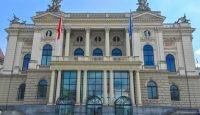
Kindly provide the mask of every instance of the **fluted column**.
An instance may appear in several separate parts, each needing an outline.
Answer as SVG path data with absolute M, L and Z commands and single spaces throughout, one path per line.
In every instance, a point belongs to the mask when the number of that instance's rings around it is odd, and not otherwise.
M 53 98 L 54 100 L 54 93 L 55 79 L 55 70 L 52 70 L 51 79 L 50 86 L 49 99 L 48 105 L 49 103 L 49 105 L 53 105 L 54 103 Z
M 110 70 L 110 103 L 109 101 L 110 105 L 113 105 L 114 103 L 114 89 L 113 76 L 113 72 L 114 71 Z
M 87 70 L 84 71 L 83 85 L 83 104 L 86 104 L 87 96 Z
M 107 105 L 108 104 L 108 100 L 107 87 L 107 72 L 108 71 L 104 70 L 104 85 L 103 83 L 104 87 L 103 89 L 104 99 L 104 105 Z
M 58 73 L 57 82 L 56 95 L 56 100 L 60 97 L 60 93 L 61 85 L 61 70 L 59 70 Z
M 110 56 L 110 40 L 109 36 L 110 30 L 111 29 L 107 28 L 105 30 L 105 56 Z
M 77 81 L 76 94 L 76 104 L 80 104 L 80 84 L 81 72 L 82 71 L 78 70 Z
M 70 42 L 70 37 L 71 31 L 69 27 L 67 30 L 66 36 L 65 47 L 65 56 L 69 56 Z
M 140 106 L 142 105 L 141 92 L 140 80 L 139 71 L 136 71 L 136 85 L 137 99 L 137 105 Z
M 133 72 L 131 69 L 129 72 L 130 77 L 129 75 L 130 79 L 130 93 L 133 106 L 134 104 L 135 106 L 135 98 L 134 89 L 134 85 Z
M 90 29 L 88 28 L 86 28 L 86 37 L 85 50 L 85 56 L 90 56 Z
M 131 56 L 130 51 L 130 41 L 128 29 L 126 27 L 126 54 L 127 56 Z

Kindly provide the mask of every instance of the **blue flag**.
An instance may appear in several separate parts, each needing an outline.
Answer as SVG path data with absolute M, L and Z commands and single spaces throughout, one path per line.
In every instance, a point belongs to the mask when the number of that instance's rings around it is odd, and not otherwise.
M 131 12 L 130 10 L 130 14 L 129 25 L 129 36 L 131 40 L 132 38 L 132 17 Z

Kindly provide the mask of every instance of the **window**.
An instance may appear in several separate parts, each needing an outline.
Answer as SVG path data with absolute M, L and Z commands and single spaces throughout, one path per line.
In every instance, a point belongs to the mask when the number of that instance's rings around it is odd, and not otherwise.
M 115 43 L 121 42 L 120 41 L 120 37 L 117 36 L 113 37 L 114 44 Z
M 18 100 L 23 100 L 24 99 L 25 91 L 25 87 L 26 87 L 25 83 L 24 83 L 20 85 L 18 89 Z
M 103 51 L 101 49 L 97 48 L 95 50 L 94 48 L 93 55 L 94 56 L 103 56 Z
M 116 48 L 112 50 L 112 56 L 122 56 L 122 51 L 120 49 Z
M 149 38 L 151 36 L 151 32 L 149 30 L 145 30 L 144 32 L 144 36 L 145 38 Z
M 87 106 L 86 115 L 102 115 L 102 103 L 101 98 L 100 98 L 96 96 L 91 96 L 93 97 L 89 97 L 87 102 Z
M 24 56 L 23 63 L 22 71 L 27 71 L 29 66 L 29 63 L 31 58 L 31 54 L 27 54 Z
M 129 73 L 127 72 L 119 71 L 115 71 L 114 74 L 114 89 L 115 97 L 116 99 L 122 96 L 126 96 L 128 97 L 130 96 L 129 83 Z
M 103 76 L 101 71 L 89 71 L 88 74 L 88 81 L 87 79 L 88 87 L 88 97 L 93 96 L 99 96 L 97 97 L 102 98 L 103 96 Z
M 43 48 L 42 56 L 42 60 L 41 64 L 44 65 L 50 65 L 52 54 L 52 46 L 48 44 L 46 44 Z
M 84 42 L 83 41 L 83 37 L 82 36 L 78 36 L 77 39 L 76 39 L 78 43 Z
M 143 49 L 144 57 L 144 65 L 147 66 L 153 66 L 154 64 L 154 54 L 153 49 L 151 45 L 145 45 Z
M 98 37 L 95 37 L 95 42 L 98 43 L 102 41 L 100 40 L 102 40 L 100 36 L 96 36 Z
M 132 104 L 131 99 L 125 96 L 122 96 L 118 98 L 115 102 L 115 115 L 132 115 Z
M 74 52 L 74 56 L 84 56 L 84 51 L 80 48 L 76 49 Z
M 50 30 L 49 29 L 46 33 L 46 37 L 51 37 L 52 35 L 52 31 Z
M 62 74 L 61 90 L 61 97 L 66 97 L 73 100 L 74 101 L 76 101 L 76 92 L 77 76 L 77 72 L 75 71 L 64 71 Z
M 158 92 L 156 83 L 152 81 L 150 81 L 150 83 L 149 81 L 147 85 L 148 91 L 148 99 L 158 99 Z
M 171 96 L 171 100 L 175 101 L 179 101 L 180 100 L 179 91 L 178 87 L 175 85 L 171 85 L 170 90 Z
M 176 72 L 175 60 L 173 55 L 169 54 L 166 56 L 167 70 L 170 72 Z
M 38 93 L 37 97 L 41 98 L 45 98 L 47 95 L 46 96 L 47 92 L 47 88 L 48 82 L 45 80 L 40 80 L 38 84 Z

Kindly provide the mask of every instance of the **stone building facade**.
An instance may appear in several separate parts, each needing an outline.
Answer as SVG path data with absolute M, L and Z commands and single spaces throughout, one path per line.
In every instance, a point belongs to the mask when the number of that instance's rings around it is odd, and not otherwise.
M 61 12 L 55 5 L 49 6 L 48 10 L 44 12 L 38 12 L 32 18 L 33 24 L 20 23 L 16 15 L 6 30 L 8 33 L 8 44 L 4 62 L 0 74 L 0 105 L 3 110 L 17 111 L 27 115 L 42 114 L 52 115 L 56 114 L 63 115 L 126 115 L 136 114 L 140 115 L 145 114 L 167 114 L 183 108 L 191 108 L 195 109 L 200 107 L 200 77 L 195 67 L 195 63 L 192 45 L 192 34 L 195 30 L 191 25 L 185 16 L 179 19 L 177 22 L 168 24 L 164 23 L 165 17 L 158 11 L 151 11 L 145 0 L 139 0 L 139 6 L 136 11 L 129 13 L 67 13 Z M 57 40 L 57 28 L 60 15 L 62 15 L 63 21 L 61 36 L 60 40 Z M 132 31 L 129 28 L 129 23 L 131 19 Z M 132 34 L 132 39 L 130 39 L 130 31 Z M 53 2 L 59 3 L 59 0 Z

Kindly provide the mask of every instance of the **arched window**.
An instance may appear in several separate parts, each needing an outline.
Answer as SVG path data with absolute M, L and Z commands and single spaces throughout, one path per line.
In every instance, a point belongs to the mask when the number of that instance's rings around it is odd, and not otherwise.
M 46 96 L 47 92 L 47 88 L 48 82 L 45 80 L 40 80 L 38 84 L 38 91 L 37 95 L 38 93 L 37 97 L 42 98 L 46 97 L 47 95 Z
M 167 70 L 170 72 L 176 72 L 175 60 L 173 55 L 169 54 L 166 56 Z
M 120 37 L 116 36 L 114 36 L 113 39 L 114 43 L 119 43 L 120 41 Z
M 82 36 L 78 36 L 76 40 L 78 43 L 84 42 L 83 41 L 83 37 Z
M 94 56 L 103 56 L 103 51 L 101 49 L 97 48 L 95 50 L 94 48 L 93 55 Z
M 42 60 L 41 64 L 44 65 L 49 65 L 51 61 L 52 53 L 52 46 L 48 44 L 46 44 L 43 48 L 42 56 Z
M 177 86 L 176 85 L 172 85 L 170 86 L 171 100 L 175 101 L 179 101 L 180 99 L 179 90 Z
M 67 97 L 61 97 L 57 100 L 56 105 L 56 111 L 58 114 L 56 115 L 74 115 L 74 109 L 75 101 Z
M 122 51 L 120 49 L 116 48 L 112 50 L 112 56 L 122 56 Z
M 154 64 L 154 56 L 153 47 L 150 45 L 145 45 L 143 49 L 144 57 L 144 65 L 147 66 L 153 66 Z
M 18 89 L 18 100 L 23 100 L 24 99 L 25 91 L 25 87 L 26 87 L 25 83 L 24 83 L 20 85 Z
M 101 40 L 102 40 L 100 36 L 96 36 L 95 39 L 96 44 L 97 43 L 101 42 Z
M 148 99 L 158 99 L 158 89 L 157 91 L 158 87 L 157 89 L 157 84 L 153 81 L 149 81 L 147 85 L 148 91 Z
M 144 32 L 144 36 L 145 38 L 149 38 L 151 36 L 151 32 L 149 30 L 145 30 Z
M 100 98 L 96 96 L 91 96 L 93 97 L 88 98 L 87 105 L 86 115 L 102 115 L 102 103 L 101 98 Z
M 132 106 L 131 99 L 125 96 L 122 96 L 118 98 L 115 102 L 115 115 L 132 115 Z
M 29 63 L 31 58 L 31 54 L 27 54 L 24 56 L 23 63 L 22 71 L 27 71 L 29 66 Z
M 83 49 L 79 48 L 74 51 L 74 56 L 84 56 L 84 52 Z

